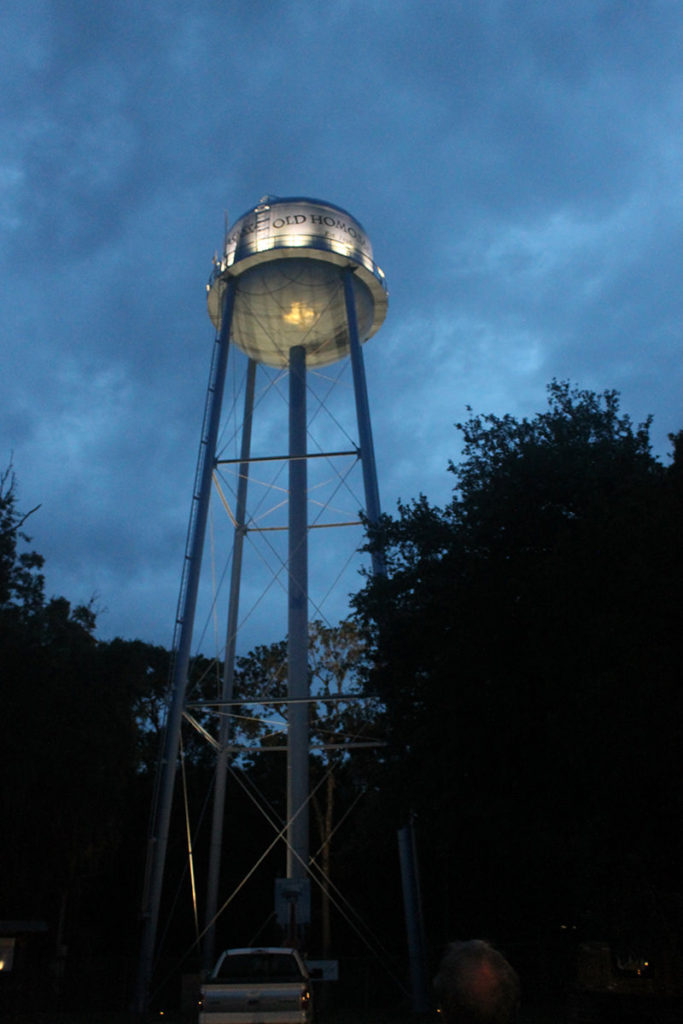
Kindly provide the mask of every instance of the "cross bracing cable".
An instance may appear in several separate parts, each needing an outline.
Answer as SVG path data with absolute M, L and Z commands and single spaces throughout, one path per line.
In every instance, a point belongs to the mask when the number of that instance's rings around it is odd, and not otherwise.
M 336 380 L 330 380 L 322 375 L 318 368 L 312 368 L 309 373 L 319 379 L 323 379 L 329 386 L 325 394 L 321 397 L 308 381 L 307 390 L 314 399 L 317 407 L 309 418 L 309 427 L 313 424 L 318 415 L 324 411 L 335 426 L 347 439 L 350 444 L 354 444 L 354 440 L 345 427 L 332 412 L 327 403 L 327 399 L 336 387 L 350 387 L 341 380 L 342 374 L 347 372 L 350 365 L 350 358 L 346 357 L 341 362 L 339 375 Z
M 403 993 L 407 992 L 403 983 L 396 975 L 389 965 L 390 954 L 360 915 L 312 857 L 310 863 L 304 866 L 313 881 L 321 888 L 325 886 L 331 903 L 372 954 L 376 956 L 378 961 Z M 282 820 L 271 806 L 267 813 L 255 794 L 266 803 L 265 799 L 251 779 L 251 791 L 244 781 L 248 776 L 244 773 L 237 773 L 231 766 L 230 773 L 277 834 L 224 902 L 213 918 L 196 937 L 194 941 L 179 958 L 178 964 L 182 963 L 199 944 L 206 933 L 226 910 L 279 841 L 283 839 L 288 846 L 287 833 L 290 823 L 282 824 Z M 334 765 L 330 765 L 317 784 L 309 793 L 305 803 L 309 803 L 334 770 Z M 292 820 L 303 810 L 303 804 L 293 815 Z M 157 991 L 163 987 L 167 979 L 163 980 L 158 987 Z M 336 832 L 341 822 L 339 822 L 331 836 Z M 294 855 L 302 862 L 295 850 Z
M 216 452 L 225 450 L 226 446 L 236 444 L 239 436 L 240 428 L 238 420 L 238 410 L 240 397 L 243 392 L 246 369 L 241 367 L 238 375 L 236 362 L 234 358 L 230 360 L 232 393 L 229 409 L 223 411 L 222 428 L 217 439 Z M 228 433 L 228 427 L 232 423 L 232 430 Z
M 181 964 L 198 945 L 206 933 L 216 922 L 221 915 L 233 901 L 274 847 L 283 839 L 287 844 L 287 829 L 289 823 L 285 823 L 277 832 L 275 837 L 252 866 L 225 901 L 221 907 L 216 913 L 211 921 L 206 923 L 203 930 L 181 956 L 180 960 Z M 295 819 L 302 812 L 303 808 L 322 783 L 322 781 L 312 790 L 304 804 L 296 811 L 291 820 Z M 246 788 L 242 786 L 252 800 L 253 796 Z M 237 779 L 241 786 L 241 780 Z
M 286 368 L 273 372 L 273 368 L 261 365 L 261 371 L 260 378 L 265 381 L 265 386 L 261 388 L 255 396 L 254 405 L 254 414 L 270 392 L 274 391 L 280 400 L 286 404 L 286 400 L 279 389 L 279 382 L 287 377 L 288 373 Z M 220 451 L 217 446 L 217 463 L 220 463 L 228 444 L 237 445 L 242 424 L 240 423 L 229 437 L 223 442 Z M 239 396 L 243 388 L 246 368 L 242 374 L 240 387 L 236 389 Z M 235 461 L 240 461 L 237 457 Z
M 194 865 L 194 858 L 192 836 L 190 824 L 189 802 L 185 762 L 185 751 L 181 735 L 180 742 L 180 753 L 181 773 L 183 800 L 185 815 L 186 837 L 190 878 L 193 914 L 195 926 L 195 935 L 198 936 L 199 932 L 199 923 L 195 874 Z
M 182 873 L 178 881 L 173 899 L 168 913 L 166 927 L 161 935 L 157 947 L 155 959 L 155 967 L 160 959 L 162 950 L 170 927 L 171 921 L 180 897 L 182 887 L 187 874 L 187 867 Z M 196 835 L 201 828 L 211 799 L 213 788 L 213 783 L 207 789 L 206 795 L 201 808 L 195 832 Z M 171 971 L 167 977 L 157 986 L 156 992 L 161 991 L 173 972 Z M 182 959 L 185 959 L 185 954 Z
M 326 886 L 331 903 L 370 951 L 382 962 L 382 956 L 389 958 L 390 955 L 381 942 L 347 899 L 315 860 L 311 858 L 308 865 L 304 864 L 297 852 L 293 851 L 296 858 L 304 867 L 311 878 L 320 888 Z M 310 803 L 317 792 L 327 781 L 334 770 L 335 765 L 330 765 L 319 781 L 309 794 L 305 803 Z M 389 976 L 395 980 L 403 992 L 407 992 L 405 986 L 395 975 L 386 962 L 382 963 Z M 243 785 L 244 789 L 272 827 L 278 828 L 268 817 L 249 791 Z M 287 840 L 288 823 L 278 831 L 275 842 L 282 836 L 288 847 L 292 848 Z M 216 921 L 227 906 L 237 894 L 237 888 L 216 915 Z M 292 820 L 302 811 L 304 804 L 294 814 Z M 370 940 L 375 943 L 374 948 Z M 268 849 L 272 849 L 272 844 Z

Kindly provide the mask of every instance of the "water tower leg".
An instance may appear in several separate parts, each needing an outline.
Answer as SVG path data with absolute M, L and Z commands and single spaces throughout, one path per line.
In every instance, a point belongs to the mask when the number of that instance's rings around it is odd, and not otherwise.
M 142 912 L 144 924 L 133 1010 L 141 1015 L 148 1001 L 155 949 L 178 753 L 201 565 L 226 371 L 235 288 L 234 279 L 228 279 L 223 303 L 221 329 L 217 339 L 208 390 L 192 505 L 191 519 L 178 619 L 179 635 L 175 648 L 171 686 L 171 700 L 166 723 L 163 754 L 159 769 L 160 776 L 157 802 L 154 808 Z
M 288 536 L 289 551 L 288 646 L 288 696 L 293 702 L 289 704 L 288 713 L 289 730 L 287 784 L 287 817 L 288 821 L 287 878 L 306 878 L 309 855 L 309 828 L 308 797 L 309 784 L 308 695 L 308 585 L 307 518 L 306 356 L 304 347 L 296 346 L 290 350 L 289 375 L 290 386 L 289 397 L 289 513 Z
M 370 524 L 375 524 L 379 521 L 381 513 L 375 456 L 371 425 L 364 363 L 358 333 L 356 307 L 353 286 L 353 271 L 349 268 L 344 273 L 344 290 L 349 337 L 350 355 L 354 388 L 366 506 L 366 514 Z M 381 552 L 372 552 L 372 570 L 376 575 L 385 573 L 385 562 Z
M 231 737 L 231 708 L 228 703 L 233 699 L 236 639 L 239 622 L 239 602 L 244 541 L 246 532 L 246 510 L 255 384 L 256 363 L 250 359 L 248 364 L 245 391 L 240 460 L 235 512 L 235 527 L 228 610 L 227 634 L 222 686 L 222 700 L 227 703 L 223 706 L 219 734 L 219 750 L 216 763 L 212 826 L 208 868 L 204 942 L 202 957 L 203 967 L 207 970 L 213 966 L 215 959 L 215 921 L 217 910 L 223 835 L 227 771 L 229 759 L 228 745 Z

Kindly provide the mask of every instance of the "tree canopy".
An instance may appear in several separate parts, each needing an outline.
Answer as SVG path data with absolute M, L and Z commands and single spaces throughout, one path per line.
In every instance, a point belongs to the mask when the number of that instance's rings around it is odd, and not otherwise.
M 393 794 L 397 819 L 414 809 L 426 854 L 436 932 L 494 927 L 532 919 L 557 926 L 568 921 L 594 933 L 674 926 L 681 846 L 678 823 L 682 791 L 678 769 L 681 711 L 680 656 L 682 577 L 680 438 L 674 438 L 677 459 L 666 469 L 650 451 L 649 420 L 636 426 L 620 409 L 616 391 L 593 393 L 554 380 L 548 388 L 548 409 L 529 419 L 473 414 L 458 427 L 465 439 L 462 462 L 449 465 L 455 480 L 453 499 L 443 508 L 433 507 L 423 495 L 384 518 L 369 539 L 385 549 L 387 577 L 370 579 L 355 600 L 359 619 L 370 643 L 368 683 L 386 704 L 390 744 L 388 791 Z
M 11 466 L 0 476 L 0 757 L 1 761 L 0 820 L 2 867 L 0 874 L 0 903 L 4 920 L 43 921 L 49 926 L 49 945 L 59 964 L 62 949 L 121 949 L 117 928 L 123 914 L 128 912 L 127 930 L 134 919 L 143 875 L 140 861 L 150 797 L 147 711 L 153 694 L 159 693 L 166 680 L 167 653 L 135 641 L 98 642 L 95 637 L 96 613 L 92 604 L 73 606 L 64 596 L 45 598 L 42 557 L 31 549 L 25 526 L 31 514 L 20 511 L 16 479 Z M 58 978 L 61 968 L 53 968 L 51 977 Z

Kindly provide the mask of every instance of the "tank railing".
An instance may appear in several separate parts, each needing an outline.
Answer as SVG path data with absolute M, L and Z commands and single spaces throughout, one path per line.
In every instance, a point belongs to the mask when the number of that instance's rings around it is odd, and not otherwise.
M 263 252 L 281 249 L 313 249 L 330 252 L 361 264 L 372 273 L 386 292 L 387 288 L 385 276 L 379 267 L 367 254 L 351 243 L 347 245 L 336 239 L 327 239 L 318 234 L 303 234 L 287 235 L 283 232 L 276 234 L 265 234 L 253 232 L 231 253 L 231 259 L 228 263 L 224 257 L 216 261 L 208 283 L 208 289 L 237 263 L 246 258 Z

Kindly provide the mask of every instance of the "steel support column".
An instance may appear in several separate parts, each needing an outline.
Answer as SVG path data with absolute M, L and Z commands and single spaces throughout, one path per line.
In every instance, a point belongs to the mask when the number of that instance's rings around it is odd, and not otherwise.
M 147 869 L 142 911 L 143 929 L 139 966 L 133 1009 L 141 1015 L 146 1009 L 152 975 L 176 770 L 201 566 L 227 363 L 235 287 L 234 279 L 229 278 L 223 301 L 221 327 L 216 342 L 207 396 L 193 497 L 191 518 L 177 621 L 178 639 L 175 646 L 170 696 L 162 758 L 159 768 L 160 781 L 149 842 Z
M 373 525 L 378 523 L 381 513 L 375 456 L 370 417 L 364 362 L 359 339 L 352 269 L 348 268 L 344 273 L 344 290 L 349 338 L 350 356 L 354 388 L 366 507 L 365 511 L 369 522 Z M 384 558 L 381 552 L 373 551 L 371 556 L 374 575 L 384 574 L 385 570 Z
M 309 818 L 308 805 L 309 783 L 309 744 L 308 731 L 309 707 L 305 699 L 309 696 L 308 673 L 308 567 L 306 387 L 306 355 L 304 347 L 296 346 L 289 351 L 289 489 L 288 558 L 289 582 L 288 595 L 288 697 L 296 701 L 288 706 L 289 733 L 287 779 L 287 815 L 288 821 L 287 878 L 306 878 L 309 855 Z
M 233 699 L 236 640 L 239 621 L 239 601 L 244 541 L 246 533 L 246 511 L 255 385 L 256 363 L 250 359 L 248 364 L 245 392 L 240 459 L 235 512 L 235 527 L 229 598 L 226 645 L 222 684 L 222 701 L 226 702 L 222 708 L 219 732 L 219 749 L 215 772 L 212 826 L 209 857 L 203 950 L 203 967 L 208 970 L 213 966 L 215 958 L 215 922 L 218 904 L 218 895 L 223 837 L 226 786 L 229 757 L 228 747 L 232 731 L 230 717 L 232 710 L 230 703 Z

